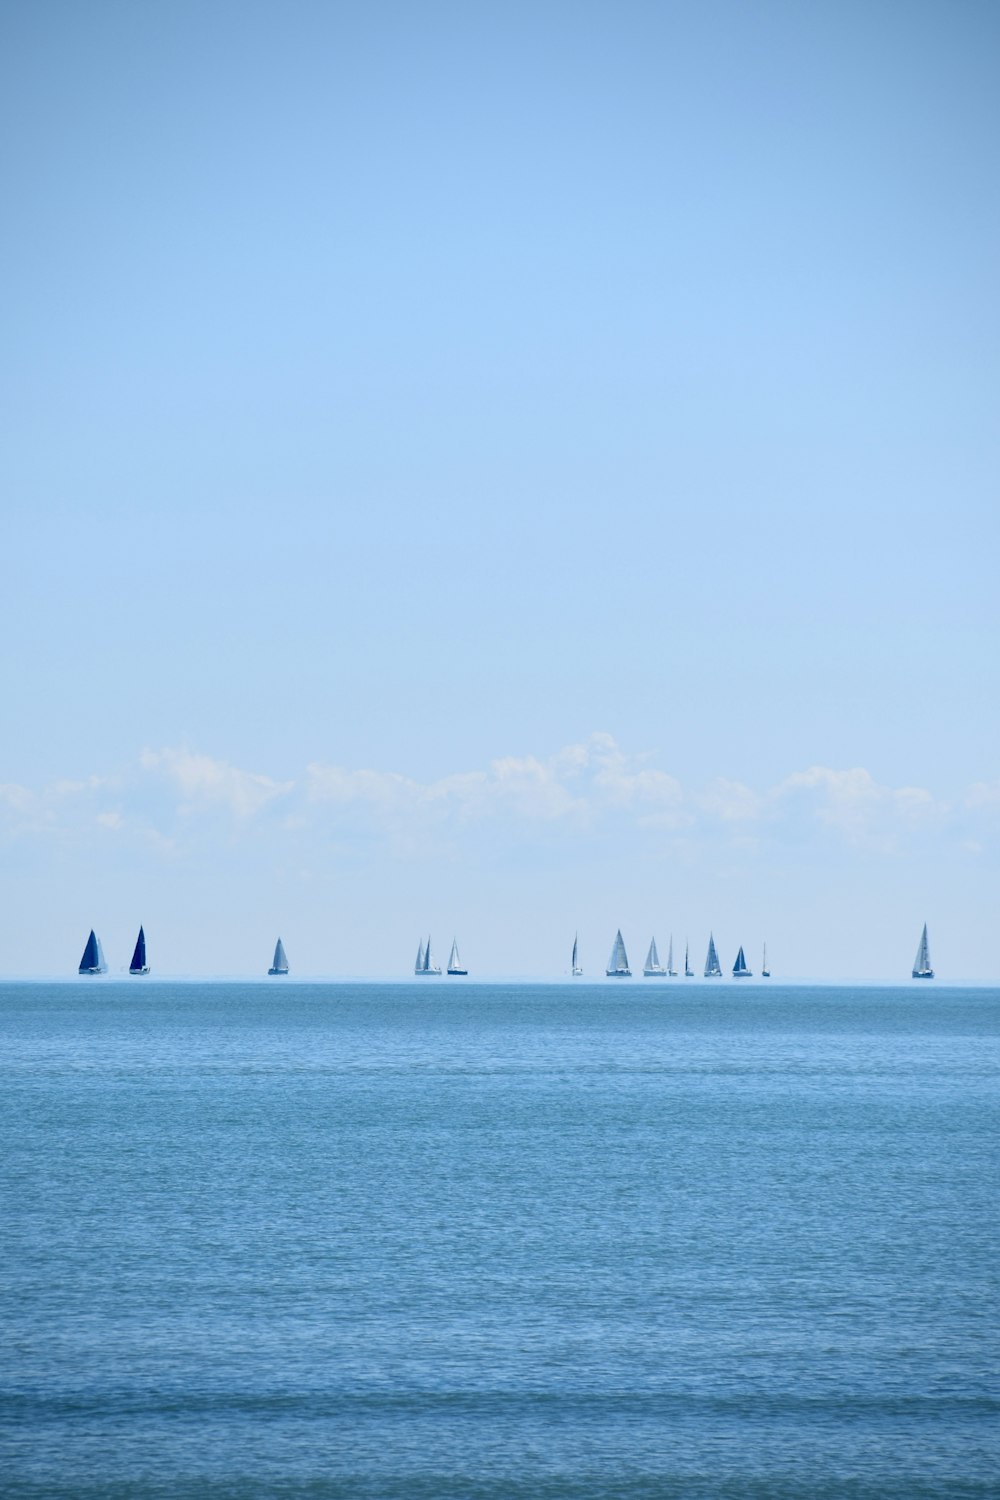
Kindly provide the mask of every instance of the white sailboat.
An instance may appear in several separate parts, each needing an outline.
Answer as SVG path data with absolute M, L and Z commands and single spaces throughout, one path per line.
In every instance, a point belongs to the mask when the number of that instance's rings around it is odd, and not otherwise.
M 766 949 L 766 941 L 763 946 L 763 953 L 761 975 L 764 978 L 770 978 L 770 972 L 767 966 Z
M 418 954 L 414 970 L 415 975 L 440 975 L 442 971 L 439 965 L 434 964 L 430 935 L 427 940 L 426 945 L 421 941 L 418 950 Z
M 287 975 L 289 971 L 288 961 L 280 936 L 275 947 L 272 965 L 268 971 L 268 976 Z
M 691 969 L 689 961 L 689 944 L 686 939 L 685 948 L 684 973 L 684 977 L 694 977 L 694 971 Z
M 629 967 L 625 947 L 620 929 L 617 932 L 615 941 L 606 971 L 607 977 L 631 977 L 631 971 Z
M 718 957 L 714 941 L 714 937 L 710 932 L 710 939 L 704 971 L 704 977 L 722 977 L 722 969 Z
M 746 962 L 743 946 L 741 944 L 733 969 L 733 978 L 752 977 L 752 972 L 749 968 Z
M 459 976 L 464 976 L 468 974 L 468 970 L 462 964 L 457 945 L 457 938 L 454 938 L 447 968 L 448 975 Z
M 917 979 L 934 979 L 934 971 L 930 962 L 927 926 L 925 922 L 912 971 L 912 978 Z
M 571 972 L 574 977 L 582 976 L 583 970 L 578 961 L 578 933 L 574 938 L 571 963 Z
M 667 971 L 660 962 L 654 936 L 651 941 L 643 969 L 644 977 L 666 977 Z
M 676 977 L 677 972 L 673 966 L 673 956 L 672 933 L 669 940 L 667 964 L 667 975 L 670 977 Z

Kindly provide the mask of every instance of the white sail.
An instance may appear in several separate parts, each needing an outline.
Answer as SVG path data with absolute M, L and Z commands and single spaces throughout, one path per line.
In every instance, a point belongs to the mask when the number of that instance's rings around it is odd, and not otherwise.
M 579 964 L 578 959 L 578 934 L 575 934 L 572 952 L 571 967 L 572 975 L 577 976 L 582 975 L 582 968 Z
M 912 971 L 912 978 L 933 978 L 934 974 L 930 959 L 927 926 L 925 922 Z
M 429 935 L 424 953 L 424 963 L 421 972 L 425 974 L 437 975 L 441 975 L 441 969 L 439 965 L 435 964 L 432 956 L 431 939 Z
M 666 971 L 660 963 L 654 937 L 651 941 L 644 966 L 644 975 L 648 977 L 665 975 Z
M 710 940 L 706 960 L 704 972 L 704 977 L 722 977 L 722 971 L 714 942 L 714 936 L 710 933 Z
M 423 940 L 421 939 L 418 949 L 418 954 L 415 962 L 414 971 L 415 974 L 422 974 L 425 970 L 425 953 Z
M 770 972 L 767 967 L 766 946 L 765 942 L 763 946 L 762 968 L 761 973 L 764 978 L 770 977 Z
M 279 936 L 275 947 L 272 966 L 269 970 L 269 975 L 284 975 L 288 973 L 289 969 L 288 961 L 281 938 Z
M 669 940 L 667 964 L 667 975 L 675 978 L 676 972 L 673 966 L 673 956 L 672 933 Z
M 466 975 L 468 971 L 463 965 L 459 953 L 457 945 L 457 938 L 454 938 L 447 968 L 448 975 Z
M 630 977 L 631 973 L 628 963 L 625 947 L 620 929 L 617 932 L 615 941 L 606 971 L 607 977 Z

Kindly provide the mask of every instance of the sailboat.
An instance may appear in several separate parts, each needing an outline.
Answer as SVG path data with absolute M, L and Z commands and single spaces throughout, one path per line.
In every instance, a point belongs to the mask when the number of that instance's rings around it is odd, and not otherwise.
M 623 939 L 619 928 L 617 932 L 615 941 L 606 971 L 607 977 L 631 977 L 631 971 L 629 967 Z
M 666 977 L 667 971 L 660 963 L 654 937 L 651 941 L 643 969 L 644 977 Z
M 288 961 L 280 936 L 275 947 L 272 965 L 268 971 L 268 976 L 287 975 L 289 971 Z
M 670 977 L 676 977 L 677 972 L 673 967 L 673 958 L 672 933 L 669 940 L 667 964 L 667 975 Z
M 463 976 L 468 974 L 467 968 L 462 965 L 457 944 L 457 938 L 454 938 L 452 948 L 447 967 L 447 974 L 455 976 Z
M 574 938 L 571 963 L 571 972 L 574 977 L 578 977 L 583 974 L 583 970 L 578 961 L 578 933 Z
M 685 977 L 694 977 L 694 971 L 690 968 L 689 959 L 689 944 L 686 940 L 685 947 L 684 974 Z
M 761 975 L 764 978 L 770 978 L 770 972 L 767 966 L 766 949 L 766 943 L 763 944 L 763 953 Z
M 145 975 L 150 972 L 146 952 L 146 944 L 143 927 L 141 925 L 139 931 L 129 969 L 130 975 Z
M 741 944 L 733 969 L 733 978 L 752 977 L 752 972 L 747 965 L 743 947 Z
M 710 940 L 706 960 L 704 972 L 704 977 L 722 977 L 722 969 L 718 957 L 714 941 L 714 937 L 710 932 Z
M 930 963 L 927 926 L 925 922 L 912 971 L 912 978 L 917 979 L 934 979 L 934 971 Z
M 100 942 L 92 928 L 90 932 L 78 969 L 79 975 L 99 975 L 107 972 L 107 965 Z
M 418 950 L 418 954 L 414 970 L 416 975 L 441 975 L 441 967 L 434 964 L 431 947 L 431 940 L 429 935 L 426 945 L 421 941 Z

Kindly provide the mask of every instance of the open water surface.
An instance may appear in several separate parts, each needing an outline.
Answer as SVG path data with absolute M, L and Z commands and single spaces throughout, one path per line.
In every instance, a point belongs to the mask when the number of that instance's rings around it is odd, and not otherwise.
M 6 1498 L 349 1497 L 353 1500 L 576 1500 L 704 1497 L 871 1500 L 1000 1496 L 998 1213 L 1000 992 L 913 985 L 901 989 L 794 988 L 690 982 L 495 986 L 431 980 L 402 985 L 206 984 L 81 979 L 69 985 L 0 984 L 0 1489 Z

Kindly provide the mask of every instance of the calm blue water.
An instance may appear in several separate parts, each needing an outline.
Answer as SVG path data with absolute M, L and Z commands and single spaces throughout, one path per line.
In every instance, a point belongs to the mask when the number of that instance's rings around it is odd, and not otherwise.
M 534 986 L 218 984 L 78 980 L 68 985 L 0 985 L 0 1473 L 5 1497 L 498 1497 L 810 1497 L 976 1497 L 1000 1495 L 998 1212 L 1000 992 L 912 985 L 895 991 L 648 984 Z

